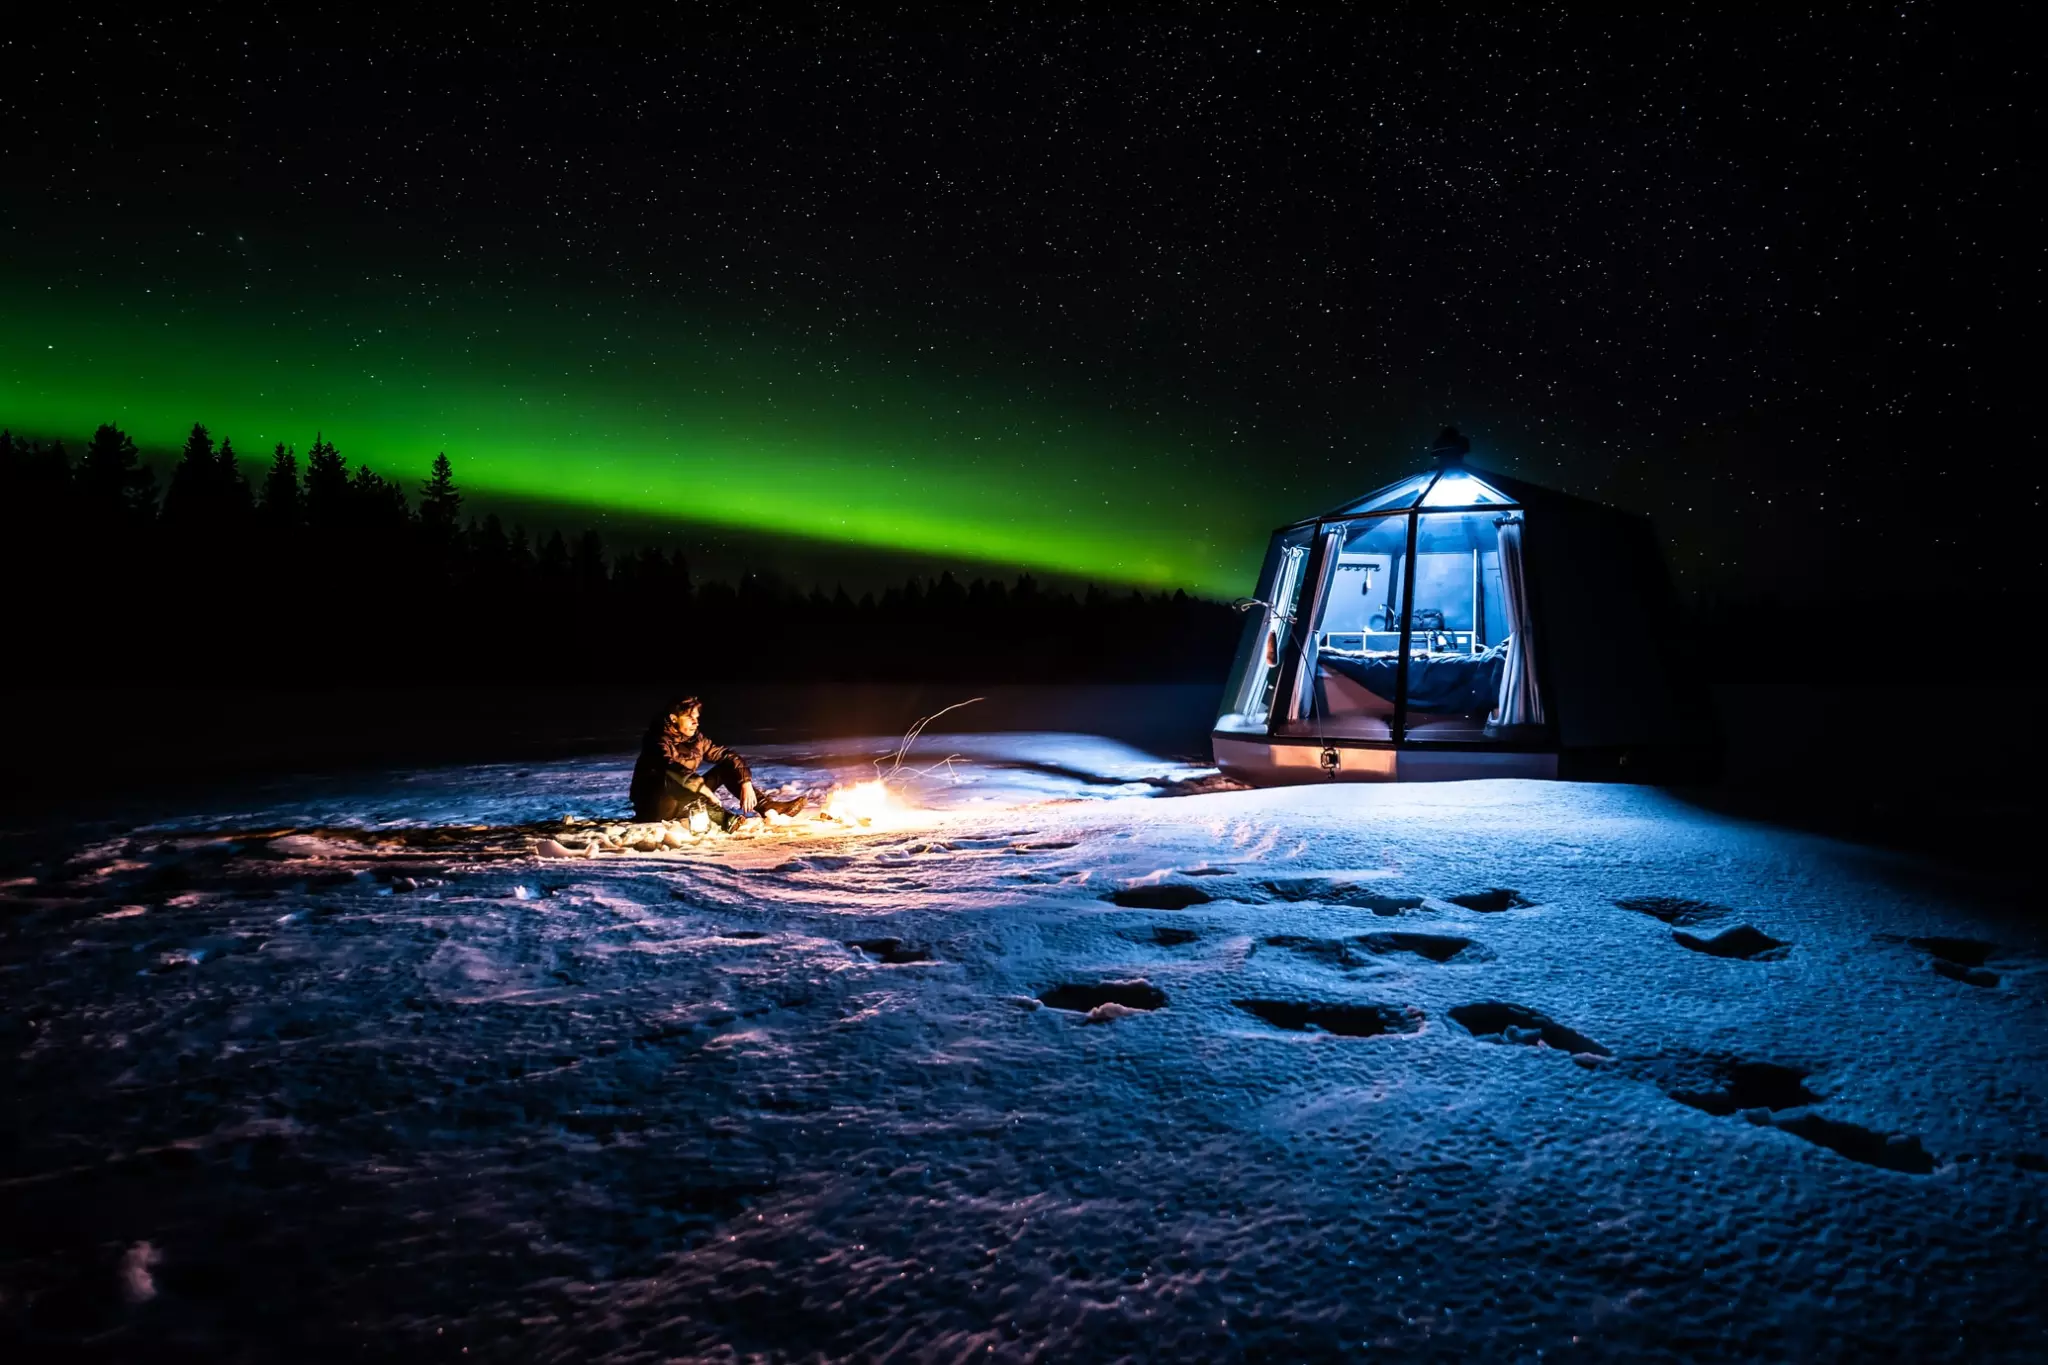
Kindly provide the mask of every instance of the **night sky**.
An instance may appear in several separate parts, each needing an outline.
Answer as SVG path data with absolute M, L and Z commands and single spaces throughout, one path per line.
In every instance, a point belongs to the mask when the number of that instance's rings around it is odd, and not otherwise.
M 1437 427 L 1463 426 L 1479 462 L 1653 515 L 1688 588 L 1814 594 L 2007 590 L 2039 575 L 2040 475 L 2023 409 L 2040 291 L 2038 105 L 2018 35 L 1923 4 L 1748 17 L 1392 16 L 1333 20 L 1204 9 L 1200 18 L 913 17 L 820 6 L 794 22 L 749 15 L 593 19 L 568 7 L 499 6 L 496 18 L 449 23 L 298 4 L 254 22 L 180 15 L 0 35 L 0 425 L 75 442 L 110 420 L 161 452 L 201 420 L 253 459 L 322 431 L 349 457 L 414 484 L 446 449 L 473 504 L 636 536 L 670 518 L 678 545 L 773 553 L 763 534 L 978 569 L 993 565 L 1223 595 L 1248 591 L 1267 532 L 1416 468 Z

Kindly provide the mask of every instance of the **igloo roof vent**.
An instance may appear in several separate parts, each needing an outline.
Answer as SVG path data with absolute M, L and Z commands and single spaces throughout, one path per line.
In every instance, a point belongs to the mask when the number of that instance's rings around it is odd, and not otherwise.
M 1470 442 L 1454 427 L 1446 427 L 1437 437 L 1431 448 L 1430 453 L 1440 465 L 1448 466 L 1461 464 L 1470 450 Z

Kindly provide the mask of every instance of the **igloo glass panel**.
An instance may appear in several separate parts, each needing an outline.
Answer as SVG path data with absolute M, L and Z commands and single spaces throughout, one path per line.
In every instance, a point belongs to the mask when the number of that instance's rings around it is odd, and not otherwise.
M 1407 712 L 1404 739 L 1413 742 L 1487 742 L 1500 737 L 1488 724 L 1499 706 L 1503 680 L 1517 646 L 1513 624 L 1519 608 L 1502 585 L 1502 513 L 1477 512 L 1458 514 L 1422 514 L 1418 519 L 1410 655 L 1407 666 Z M 1518 553 L 1519 539 L 1508 553 Z
M 1271 543 L 1253 604 L 1247 611 L 1237 656 L 1225 691 L 1223 708 L 1214 725 L 1217 731 L 1263 733 L 1267 730 L 1282 658 L 1296 622 L 1313 531 L 1307 528 L 1276 535 Z
M 1471 471 L 1461 468 L 1450 468 L 1429 488 L 1421 503 L 1422 508 L 1459 508 L 1475 506 L 1498 506 L 1510 504 L 1511 499 Z
M 1343 509 L 1346 516 L 1406 509 L 1412 506 L 1430 484 L 1434 473 L 1426 472 L 1400 481 L 1377 490 L 1358 502 Z
M 1286 732 L 1349 739 L 1390 739 L 1393 714 L 1392 684 L 1399 648 L 1400 577 L 1407 547 L 1408 516 L 1396 515 L 1345 523 L 1325 564 L 1313 644 L 1311 686 L 1300 714 L 1289 720 Z

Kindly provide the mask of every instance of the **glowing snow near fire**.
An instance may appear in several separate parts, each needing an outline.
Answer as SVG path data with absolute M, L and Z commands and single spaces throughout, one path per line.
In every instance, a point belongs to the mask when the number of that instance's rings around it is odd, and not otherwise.
M 828 797 L 823 814 L 825 818 L 850 825 L 872 826 L 883 821 L 899 810 L 885 782 L 878 778 L 846 787 L 835 788 Z

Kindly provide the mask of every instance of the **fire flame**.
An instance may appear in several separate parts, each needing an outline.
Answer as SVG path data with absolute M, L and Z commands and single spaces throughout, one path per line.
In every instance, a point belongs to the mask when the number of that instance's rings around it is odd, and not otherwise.
M 883 780 L 878 778 L 847 787 L 835 788 L 828 797 L 823 814 L 828 819 L 851 825 L 873 825 L 895 810 L 893 797 Z

